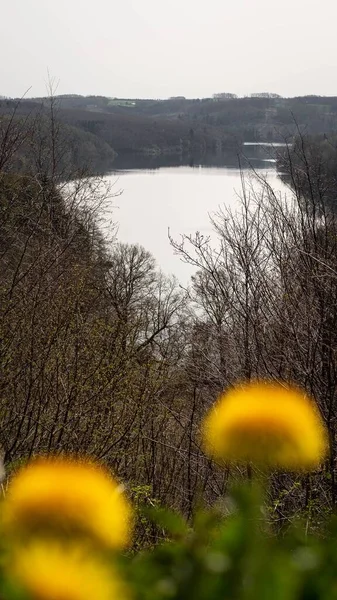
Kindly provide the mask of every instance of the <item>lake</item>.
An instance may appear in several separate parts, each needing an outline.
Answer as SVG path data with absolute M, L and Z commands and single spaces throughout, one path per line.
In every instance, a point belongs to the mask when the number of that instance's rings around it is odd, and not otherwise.
M 208 217 L 223 205 L 236 208 L 241 190 L 241 178 L 239 169 L 232 166 L 207 166 L 199 164 L 175 166 L 164 166 L 154 167 L 152 162 L 152 168 L 126 168 L 115 171 L 107 176 L 115 191 L 121 190 L 122 194 L 113 200 L 113 218 L 118 224 L 118 239 L 123 242 L 139 243 L 152 253 L 163 272 L 175 275 L 183 285 L 187 284 L 194 268 L 184 263 L 175 255 L 168 238 L 168 230 L 173 238 L 178 240 L 181 234 L 193 234 L 197 231 L 207 235 L 212 235 L 212 228 Z M 256 160 L 256 171 L 267 175 L 269 183 L 277 190 L 283 192 L 287 189 L 278 177 L 275 167 L 275 159 L 268 155 L 261 160 L 261 155 L 248 157 L 252 164 Z M 248 164 L 243 172 L 249 176 Z

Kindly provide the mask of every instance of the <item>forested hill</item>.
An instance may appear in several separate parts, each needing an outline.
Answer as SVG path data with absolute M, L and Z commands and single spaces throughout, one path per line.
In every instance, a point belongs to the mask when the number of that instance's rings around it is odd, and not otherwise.
M 329 133 L 337 129 L 337 97 L 308 96 L 291 98 L 274 97 L 274 94 L 264 94 L 238 99 L 231 94 L 217 94 L 214 98 L 188 99 L 181 97 L 174 97 L 166 100 L 122 99 L 93 96 L 86 97 L 71 95 L 57 97 L 61 111 L 71 111 L 67 118 L 82 121 L 84 111 L 94 114 L 122 116 L 126 119 L 133 117 L 145 117 L 156 120 L 160 123 L 160 118 L 179 121 L 184 124 L 194 124 L 198 130 L 198 125 L 212 126 L 246 141 L 263 141 L 267 138 L 275 139 L 279 135 L 294 131 L 294 117 L 299 125 L 308 128 L 308 133 Z M 40 98 L 35 101 L 48 104 L 48 98 Z M 92 115 L 89 120 L 95 120 Z
M 68 128 L 75 148 L 83 148 L 74 152 L 74 160 L 85 160 L 88 154 L 90 160 L 100 162 L 102 156 L 111 164 L 116 154 L 136 153 L 145 155 L 174 154 L 199 155 L 210 151 L 217 152 L 230 148 L 236 148 L 245 141 L 291 141 L 298 128 L 310 134 L 330 134 L 337 131 L 337 97 L 310 96 L 293 98 L 282 98 L 272 94 L 263 94 L 252 97 L 238 98 L 230 94 L 217 94 L 214 98 L 192 99 L 176 97 L 165 100 L 146 99 L 122 99 L 94 96 L 65 95 L 54 98 L 58 120 Z M 35 113 L 49 113 L 50 97 L 20 100 L 19 107 L 13 99 L 0 99 L 0 116 L 10 115 L 16 105 L 16 116 L 31 118 Z

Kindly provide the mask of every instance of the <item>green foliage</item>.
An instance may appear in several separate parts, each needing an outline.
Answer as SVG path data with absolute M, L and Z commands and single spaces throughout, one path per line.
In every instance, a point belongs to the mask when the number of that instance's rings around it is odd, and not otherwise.
M 135 511 L 135 519 L 136 533 L 134 537 L 134 543 L 133 550 L 139 550 L 148 547 L 153 547 L 154 542 L 158 537 L 158 532 L 153 519 L 151 521 L 152 509 L 159 509 L 159 504 L 157 499 L 153 498 L 152 489 L 150 485 L 135 485 L 130 488 L 130 493 Z
M 135 597 L 140 600 L 179 599 L 189 600 L 222 599 L 269 600 L 298 599 L 315 600 L 335 597 L 337 593 L 337 517 L 333 518 L 320 537 L 307 536 L 304 526 L 291 527 L 283 536 L 277 536 L 269 525 L 268 512 L 263 508 L 261 492 L 257 484 L 233 488 L 228 501 L 229 513 L 225 518 L 220 510 L 199 510 L 196 514 L 191 527 L 178 515 L 162 509 L 151 511 L 154 521 L 164 526 L 171 538 L 153 549 L 138 553 L 125 562 L 126 578 L 133 585 Z

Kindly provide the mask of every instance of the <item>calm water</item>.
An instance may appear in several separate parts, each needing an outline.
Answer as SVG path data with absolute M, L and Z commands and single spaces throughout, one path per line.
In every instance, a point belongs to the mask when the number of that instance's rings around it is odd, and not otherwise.
M 192 166 L 172 166 L 152 169 L 135 169 L 116 171 L 108 176 L 110 182 L 114 184 L 114 190 L 122 190 L 122 195 L 112 200 L 114 206 L 113 218 L 119 224 L 118 237 L 120 241 L 131 243 L 139 243 L 152 253 L 161 269 L 168 274 L 174 274 L 183 284 L 187 283 L 194 269 L 180 260 L 174 253 L 168 238 L 168 231 L 177 241 L 182 233 L 193 234 L 197 231 L 207 235 L 212 235 L 212 228 L 208 217 L 223 205 L 229 206 L 235 209 L 238 205 L 238 196 L 241 192 L 241 181 L 239 168 Z M 267 175 L 269 183 L 277 190 L 284 192 L 285 187 L 277 175 L 272 158 L 268 157 L 264 159 L 262 170 L 259 160 L 259 172 Z

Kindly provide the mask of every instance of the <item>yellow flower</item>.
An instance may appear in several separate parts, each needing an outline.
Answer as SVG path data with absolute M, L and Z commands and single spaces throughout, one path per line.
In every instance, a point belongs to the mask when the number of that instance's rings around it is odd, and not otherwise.
M 251 462 L 262 466 L 277 467 L 287 470 L 308 470 L 316 468 L 327 454 L 328 446 L 325 428 L 316 406 L 304 392 L 296 388 L 266 381 L 256 381 L 235 387 L 223 394 L 205 418 L 202 431 L 204 447 L 207 454 L 222 461 Z
M 3 507 L 3 523 L 5 532 L 24 534 L 35 533 L 42 529 L 50 529 L 64 535 L 82 534 L 107 547 L 118 548 L 125 546 L 130 540 L 132 517 L 131 508 L 120 487 L 103 468 L 89 461 L 77 461 L 66 458 L 54 457 L 56 458 L 41 458 L 34 460 L 21 470 L 11 481 Z
M 128 597 L 126 589 L 113 570 L 102 561 L 87 554 L 84 548 L 77 546 L 63 546 L 40 541 L 36 541 L 25 547 L 17 547 L 7 564 L 6 574 L 10 584 L 15 588 L 21 589 L 27 596 L 33 600 L 120 600 Z

